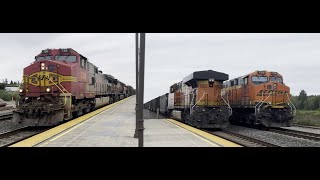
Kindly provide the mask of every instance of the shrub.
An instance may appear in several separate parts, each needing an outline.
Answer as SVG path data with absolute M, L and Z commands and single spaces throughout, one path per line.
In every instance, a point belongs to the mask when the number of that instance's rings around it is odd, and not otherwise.
M 19 100 L 20 98 L 19 94 L 17 94 L 17 93 L 13 95 L 14 94 L 7 91 L 3 90 L 0 90 L 0 98 L 4 100 L 5 101 L 11 101 L 12 99 L 12 95 L 14 100 Z

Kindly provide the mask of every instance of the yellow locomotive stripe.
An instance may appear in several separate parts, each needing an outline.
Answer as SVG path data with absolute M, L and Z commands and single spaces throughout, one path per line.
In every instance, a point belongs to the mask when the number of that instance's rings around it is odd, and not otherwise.
M 47 77 L 51 79 L 52 81 L 56 83 L 69 82 L 77 82 L 77 77 L 71 76 L 64 76 L 53 72 L 45 71 L 40 71 L 34 73 L 29 76 L 24 76 L 23 78 L 25 83 L 26 82 L 34 86 L 50 86 L 54 84 L 50 81 L 47 81 L 46 79 Z
M 92 117 L 126 100 L 128 100 L 129 99 L 127 98 L 122 100 L 104 107 L 97 110 L 84 115 L 80 117 L 63 124 L 53 128 L 41 133 L 24 140 L 14 144 L 8 147 L 32 147 L 36 145 L 65 131 L 75 126 L 84 121 L 88 120 Z M 134 96 L 132 96 L 128 98 L 131 98 Z
M 167 121 L 172 123 L 185 129 L 192 132 L 193 133 L 200 136 L 205 138 L 213 142 L 221 145 L 225 147 L 242 147 L 242 146 L 230 141 L 224 139 L 206 132 L 203 131 L 190 126 L 177 121 L 172 119 L 167 119 Z

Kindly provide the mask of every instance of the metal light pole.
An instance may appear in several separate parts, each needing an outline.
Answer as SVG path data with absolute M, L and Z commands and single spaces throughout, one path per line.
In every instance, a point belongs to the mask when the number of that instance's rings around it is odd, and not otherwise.
M 139 72 L 138 68 L 139 60 L 139 34 L 137 33 L 135 33 L 135 37 L 136 51 L 136 104 L 135 108 L 136 112 L 136 127 L 135 131 L 134 138 L 138 138 L 138 96 L 139 92 L 138 88 L 139 90 L 138 76 Z
M 144 88 L 144 75 L 145 57 L 145 33 L 140 33 L 140 43 L 139 62 L 139 70 L 138 87 L 139 85 L 138 92 L 138 129 L 139 147 L 143 147 L 143 132 L 144 128 L 143 121 L 144 123 L 143 116 L 143 106 Z

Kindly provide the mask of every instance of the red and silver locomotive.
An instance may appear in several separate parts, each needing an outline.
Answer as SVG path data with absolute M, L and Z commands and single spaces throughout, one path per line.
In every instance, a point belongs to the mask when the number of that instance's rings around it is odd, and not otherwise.
M 58 124 L 64 120 L 68 120 L 89 112 L 94 109 L 120 100 L 134 94 L 134 90 L 131 86 L 127 86 L 123 83 L 112 76 L 99 71 L 98 67 L 89 62 L 87 58 L 70 48 L 65 49 L 49 49 L 43 50 L 40 54 L 35 57 L 35 61 L 30 65 L 24 68 L 23 77 L 23 82 L 20 91 L 21 98 L 17 105 L 17 109 L 14 113 L 13 121 L 19 122 L 29 126 L 50 126 Z

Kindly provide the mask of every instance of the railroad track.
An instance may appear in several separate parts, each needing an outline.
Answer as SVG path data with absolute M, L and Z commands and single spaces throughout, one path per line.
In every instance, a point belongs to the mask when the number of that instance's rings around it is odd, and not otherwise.
M 0 110 L 0 121 L 2 120 L 6 120 L 12 118 L 13 116 L 13 110 L 15 110 L 11 107 L 1 107 Z
M 246 136 L 236 133 L 227 130 L 215 131 L 210 131 L 206 129 L 201 129 L 201 130 L 206 132 L 220 137 L 224 139 L 228 140 L 245 147 L 282 147 L 280 146 L 263 141 Z M 180 121 L 172 117 L 167 117 L 178 121 Z M 189 124 L 183 123 L 187 125 Z
M 246 136 L 240 134 L 225 130 L 219 131 L 211 131 L 203 130 L 211 134 L 215 135 L 233 142 L 243 146 L 246 147 L 280 147 L 280 146 L 263 141 Z
M 48 129 L 48 127 L 26 127 L 15 130 L 7 132 L 2 134 L 0 134 L 0 147 L 6 147 L 23 140 L 40 133 Z
M 6 114 L 0 115 L 0 121 L 5 120 L 11 119 L 13 116 L 12 112 L 11 114 Z
M 317 134 L 308 132 L 293 130 L 289 129 L 277 128 L 273 128 L 269 129 L 270 132 L 274 132 L 276 133 L 290 136 L 304 139 L 316 141 L 320 141 L 320 134 Z
M 307 128 L 316 129 L 320 129 L 320 127 L 314 126 L 308 126 L 296 124 L 292 124 L 295 125 L 292 127 L 298 127 Z

